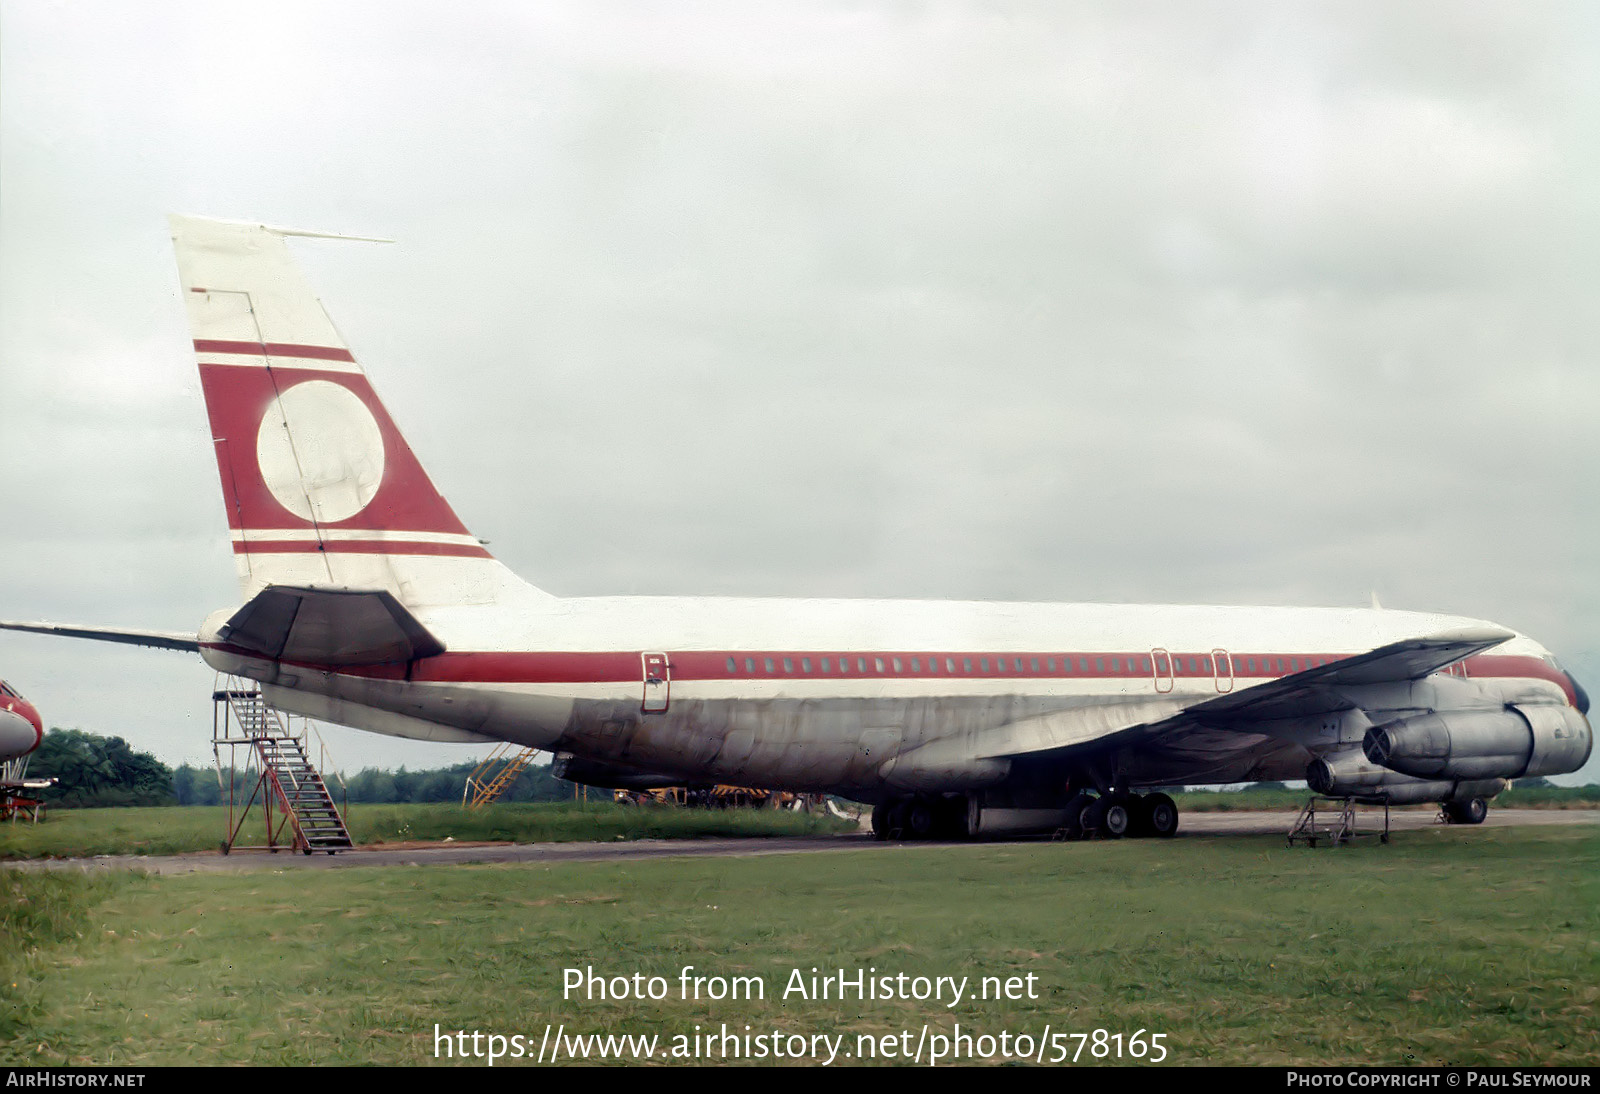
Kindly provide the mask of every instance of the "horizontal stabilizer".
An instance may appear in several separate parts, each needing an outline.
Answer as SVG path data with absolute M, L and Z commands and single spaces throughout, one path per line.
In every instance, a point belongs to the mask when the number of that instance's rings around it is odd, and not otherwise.
M 220 637 L 231 646 L 282 661 L 317 665 L 344 666 L 404 663 L 444 652 L 444 646 L 388 591 L 358 591 L 269 586 L 236 612 L 220 630 Z
M 158 631 L 124 628 L 93 627 L 35 622 L 0 621 L 0 628 L 138 645 L 198 653 L 199 647 L 197 636 L 191 633 Z

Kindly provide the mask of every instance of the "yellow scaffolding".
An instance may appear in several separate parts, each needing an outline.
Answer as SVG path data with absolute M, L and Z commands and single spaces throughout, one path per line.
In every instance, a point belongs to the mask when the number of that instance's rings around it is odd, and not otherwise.
M 531 763 L 538 750 L 531 747 L 521 747 L 509 742 L 502 742 L 468 776 L 464 787 L 463 804 L 469 808 L 477 808 L 494 802 L 507 790 Z

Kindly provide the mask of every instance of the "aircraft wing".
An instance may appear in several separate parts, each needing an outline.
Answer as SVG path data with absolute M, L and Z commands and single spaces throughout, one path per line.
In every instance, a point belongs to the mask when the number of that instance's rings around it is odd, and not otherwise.
M 444 652 L 445 647 L 387 590 L 337 590 L 270 585 L 236 612 L 222 627 L 219 635 L 228 645 L 276 660 L 331 666 L 344 666 L 401 663 Z
M 1356 704 L 1342 692 L 1349 686 L 1412 682 L 1514 637 L 1513 632 L 1491 628 L 1471 628 L 1398 641 L 1369 651 L 1196 703 L 1161 696 L 1052 713 L 1009 725 L 972 744 L 975 757 L 999 759 L 1086 750 L 1157 740 L 1202 730 L 1212 733 L 1265 733 L 1262 723 L 1353 708 Z
M 1395 642 L 1365 653 L 1305 670 L 1191 706 L 1184 716 L 1205 725 L 1271 720 L 1348 709 L 1354 705 L 1338 693 L 1341 687 L 1415 681 L 1515 637 L 1512 632 L 1494 628 L 1471 628 Z
M 199 647 L 197 636 L 191 633 L 122 628 L 93 627 L 35 622 L 0 621 L 0 629 L 5 629 L 83 638 L 198 653 Z

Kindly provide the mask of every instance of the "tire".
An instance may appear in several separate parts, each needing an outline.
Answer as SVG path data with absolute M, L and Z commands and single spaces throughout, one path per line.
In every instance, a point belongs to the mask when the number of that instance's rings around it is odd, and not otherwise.
M 1128 836 L 1134 838 L 1144 838 L 1153 835 L 1150 823 L 1149 797 L 1145 795 L 1131 794 L 1126 797 L 1131 821 Z
M 1144 813 L 1149 834 L 1158 838 L 1170 838 L 1177 833 L 1179 822 L 1179 811 L 1174 801 L 1166 794 L 1157 793 L 1146 797 Z
M 939 801 L 936 811 L 936 837 L 963 841 L 972 837 L 968 829 L 968 799 L 964 796 L 957 796 Z
M 1487 802 L 1482 798 L 1474 798 L 1467 801 L 1446 803 L 1444 811 L 1451 824 L 1477 825 L 1483 822 L 1488 812 Z
M 882 842 L 888 838 L 888 821 L 889 803 L 881 802 L 874 805 L 871 812 L 871 828 L 874 839 Z
M 1134 818 L 1134 805 L 1129 797 L 1119 795 L 1107 802 L 1103 809 L 1100 836 L 1106 839 L 1119 839 L 1132 833 Z
M 1082 813 L 1081 838 L 1095 838 L 1103 835 L 1105 811 L 1110 799 L 1102 796 L 1092 799 Z
M 1085 813 L 1095 800 L 1092 796 L 1081 792 L 1070 799 L 1066 807 L 1065 818 L 1062 828 L 1065 840 L 1080 840 L 1084 838 L 1085 820 Z
M 906 827 L 909 838 L 920 840 L 930 839 L 934 837 L 937 818 L 933 806 L 926 801 L 918 800 L 909 805 L 906 816 Z
M 909 803 L 903 800 L 899 800 L 890 805 L 887 812 L 887 825 L 886 838 L 903 840 L 907 838 Z

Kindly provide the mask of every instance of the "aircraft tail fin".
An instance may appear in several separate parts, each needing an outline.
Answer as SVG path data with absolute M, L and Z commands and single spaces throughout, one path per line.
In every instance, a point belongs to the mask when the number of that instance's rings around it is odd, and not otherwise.
M 284 235 L 321 235 L 246 223 L 175 216 L 169 218 L 216 455 L 239 578 L 247 600 L 271 585 L 316 588 L 384 590 L 409 607 L 495 602 L 513 590 L 534 591 L 497 563 L 433 485 L 285 246 Z

